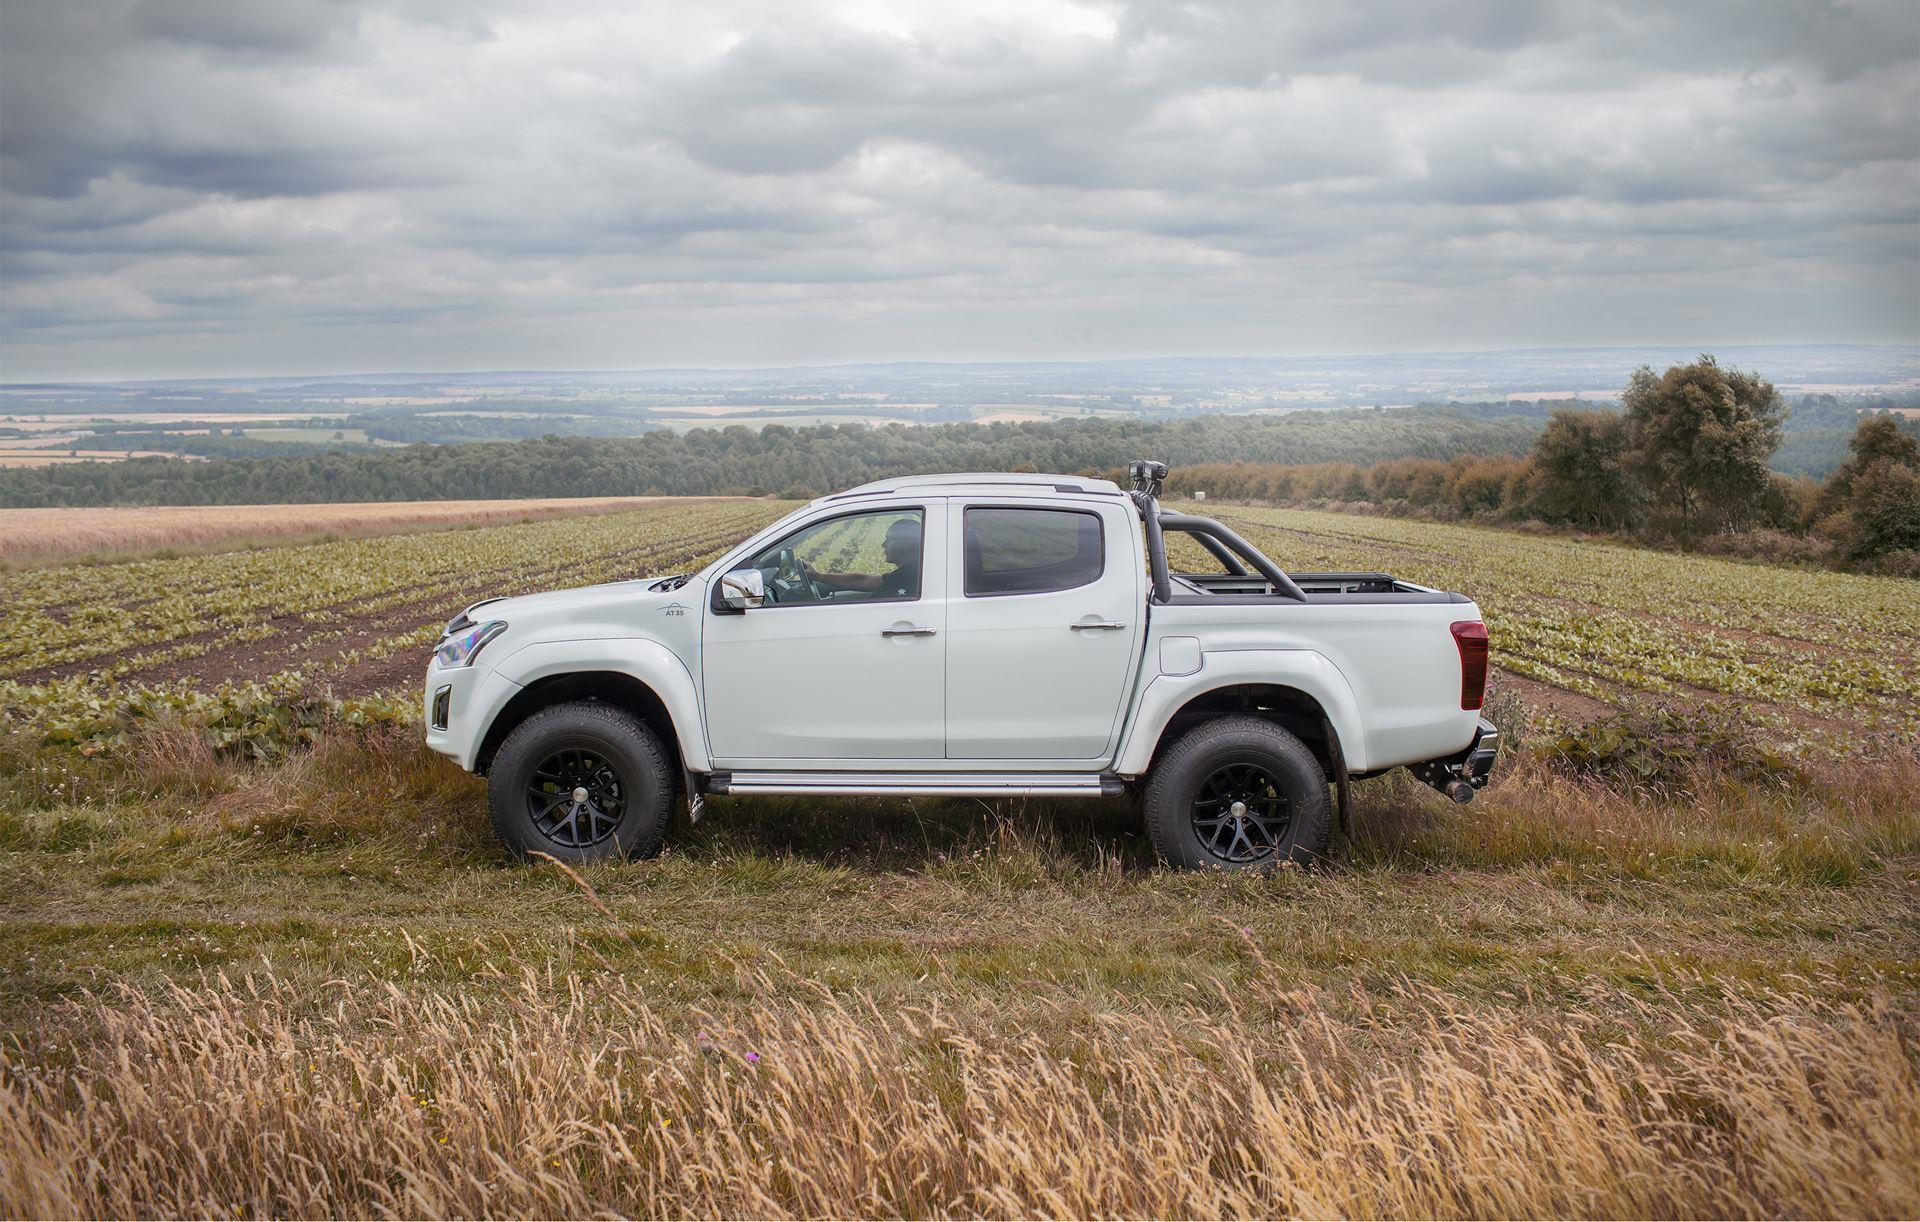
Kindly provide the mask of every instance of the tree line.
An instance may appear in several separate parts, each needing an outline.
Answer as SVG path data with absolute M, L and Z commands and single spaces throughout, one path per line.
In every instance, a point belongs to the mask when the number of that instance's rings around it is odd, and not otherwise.
M 951 471 L 1021 469 L 1070 472 L 1116 469 L 1143 455 L 1181 464 L 1239 459 L 1261 463 L 1342 462 L 1364 465 L 1402 456 L 1443 460 L 1467 453 L 1523 453 L 1540 427 L 1543 414 L 1522 409 L 1497 414 L 1424 407 L 1300 412 L 1274 416 L 1213 416 L 1177 421 L 1102 419 L 1049 422 L 870 427 L 865 425 L 730 427 L 617 438 L 556 436 L 510 441 L 189 461 L 157 458 L 0 471 L 0 506 L 187 505 L 634 495 L 763 494 L 808 497 L 893 475 Z
M 1912 423 L 1890 413 L 1857 415 L 1845 458 L 1823 483 L 1771 470 L 1787 410 L 1774 386 L 1755 374 L 1724 369 L 1710 356 L 1656 374 L 1644 366 L 1631 377 L 1621 411 L 1556 409 L 1527 454 L 1458 455 L 1449 460 L 1412 459 L 1296 465 L 1237 463 L 1184 466 L 1171 473 L 1170 492 L 1288 503 L 1365 503 L 1381 510 L 1458 519 L 1535 522 L 1617 534 L 1645 541 L 1786 559 L 1812 559 L 1920 577 L 1920 449 Z

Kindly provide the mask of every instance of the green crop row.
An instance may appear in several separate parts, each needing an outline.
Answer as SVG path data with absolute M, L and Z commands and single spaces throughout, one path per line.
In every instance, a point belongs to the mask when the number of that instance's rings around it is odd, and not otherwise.
M 1496 662 L 1509 670 L 1584 694 L 1613 699 L 1639 692 L 1678 699 L 1738 704 L 1756 721 L 1778 728 L 1809 722 L 1881 733 L 1920 732 L 1920 601 L 1913 581 L 1743 563 L 1562 537 L 1404 520 L 1270 509 L 1214 507 L 1286 569 L 1388 571 L 1403 579 L 1465 593 L 1480 605 L 1493 635 Z
M 112 679 L 155 664 L 308 626 L 337 623 L 410 608 L 421 618 L 400 631 L 445 618 L 461 605 L 485 594 L 513 593 L 665 572 L 703 559 L 777 515 L 782 507 L 764 502 L 693 504 L 463 531 L 396 536 L 99 566 L 66 566 L 0 574 L 0 603 L 9 609 L 0 623 L 0 678 L 84 666 Z

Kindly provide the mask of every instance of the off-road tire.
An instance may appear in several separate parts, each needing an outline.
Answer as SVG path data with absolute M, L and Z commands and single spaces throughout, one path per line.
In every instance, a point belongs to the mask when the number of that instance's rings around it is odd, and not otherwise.
M 488 808 L 492 825 L 502 844 L 519 857 L 536 850 L 572 864 L 616 857 L 649 858 L 659 853 L 676 795 L 671 758 L 654 731 L 625 709 L 587 700 L 553 706 L 532 714 L 509 734 L 497 752 L 489 772 Z M 528 801 L 535 770 L 560 751 L 584 751 L 601 760 L 617 778 L 621 797 L 619 817 L 610 834 L 594 843 L 576 846 L 560 843 L 542 832 Z
M 1148 777 L 1143 807 L 1148 834 L 1161 858 L 1174 868 L 1269 871 L 1288 863 L 1304 866 L 1325 859 L 1331 834 L 1332 806 L 1325 770 L 1297 736 L 1268 721 L 1245 715 L 1211 720 L 1187 732 L 1164 752 Z M 1257 769 L 1284 801 L 1289 818 L 1283 834 L 1277 835 L 1271 850 L 1251 860 L 1232 860 L 1210 850 L 1195 822 L 1195 804 L 1209 780 L 1224 770 L 1248 766 Z

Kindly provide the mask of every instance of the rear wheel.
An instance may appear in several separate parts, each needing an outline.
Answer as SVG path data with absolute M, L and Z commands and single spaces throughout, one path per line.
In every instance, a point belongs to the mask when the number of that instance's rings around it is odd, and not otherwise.
M 1144 808 L 1149 834 L 1161 857 L 1176 867 L 1227 870 L 1268 870 L 1289 862 L 1303 865 L 1325 857 L 1331 829 L 1331 806 L 1325 774 L 1318 761 L 1297 737 L 1273 723 L 1252 717 L 1225 717 L 1206 723 L 1188 732 L 1167 750 L 1148 779 Z
M 557 705 L 531 715 L 509 734 L 496 755 L 489 777 L 489 814 L 501 843 L 519 856 L 538 851 L 568 862 L 584 862 L 613 857 L 651 857 L 659 851 L 675 794 L 668 754 L 652 730 L 627 711 L 593 701 Z

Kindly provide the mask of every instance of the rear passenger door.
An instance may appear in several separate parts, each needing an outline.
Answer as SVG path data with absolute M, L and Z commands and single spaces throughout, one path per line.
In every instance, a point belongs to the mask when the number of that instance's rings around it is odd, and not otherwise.
M 1110 751 L 1137 659 L 1144 597 L 1143 576 L 1129 532 L 1133 519 L 1116 504 L 1032 504 L 955 501 L 949 515 L 950 590 L 946 668 L 946 755 L 949 760 L 1048 762 L 1096 769 Z

